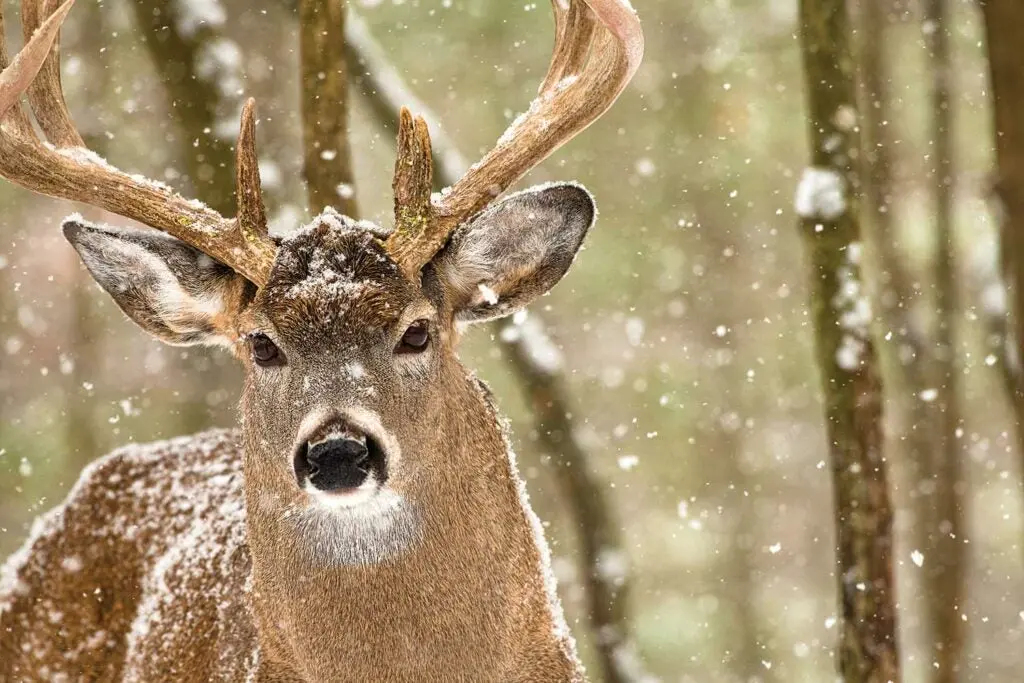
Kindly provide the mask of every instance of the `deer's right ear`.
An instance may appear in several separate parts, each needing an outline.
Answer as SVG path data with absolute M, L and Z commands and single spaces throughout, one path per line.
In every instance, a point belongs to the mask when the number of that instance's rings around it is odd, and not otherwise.
M 92 276 L 126 314 L 144 329 L 165 342 L 173 345 L 230 344 L 234 341 L 233 318 L 254 293 L 254 286 L 232 270 L 191 246 L 164 233 L 119 229 L 89 225 L 76 218 L 64 222 L 63 233 L 79 254 Z
M 531 188 L 504 198 L 453 234 L 449 243 L 432 261 L 432 277 L 441 287 L 457 321 L 480 322 L 512 314 L 551 289 L 567 272 L 596 216 L 596 208 L 590 194 L 581 186 L 571 183 L 558 183 Z

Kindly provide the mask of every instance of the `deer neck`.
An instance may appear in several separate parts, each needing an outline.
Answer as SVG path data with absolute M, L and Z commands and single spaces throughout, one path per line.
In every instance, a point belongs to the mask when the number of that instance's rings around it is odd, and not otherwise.
M 447 410 L 437 425 L 430 448 L 438 449 L 431 461 L 451 463 L 447 468 L 425 468 L 420 488 L 410 492 L 411 506 L 396 523 L 416 525 L 409 547 L 379 561 L 346 564 L 327 561 L 310 550 L 308 538 L 297 537 L 286 510 L 274 506 L 273 497 L 247 484 L 248 529 L 253 565 L 253 604 L 265 654 L 312 679 L 329 681 L 335 666 L 350 671 L 378 658 L 423 674 L 442 661 L 450 672 L 452 652 L 473 653 L 465 662 L 468 671 L 483 674 L 521 649 L 553 648 L 559 660 L 575 659 L 553 587 L 547 579 L 548 549 L 538 522 L 520 490 L 520 479 L 500 418 L 483 389 L 471 378 L 465 378 L 465 390 L 458 393 L 456 410 Z M 380 538 L 385 544 L 405 535 L 410 530 L 397 527 Z M 367 681 L 381 673 L 366 671 Z

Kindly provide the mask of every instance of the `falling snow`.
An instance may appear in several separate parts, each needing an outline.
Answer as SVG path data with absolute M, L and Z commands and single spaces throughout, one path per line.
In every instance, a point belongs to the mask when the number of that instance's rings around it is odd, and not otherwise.
M 225 10 L 218 0 L 175 0 L 178 32 L 186 38 L 194 37 L 201 27 L 218 28 L 225 23 L 227 16 Z

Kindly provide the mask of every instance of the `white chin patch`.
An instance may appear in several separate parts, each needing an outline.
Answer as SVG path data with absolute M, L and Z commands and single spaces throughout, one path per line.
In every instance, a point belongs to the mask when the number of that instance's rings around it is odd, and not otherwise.
M 396 492 L 382 485 L 372 475 L 360 487 L 341 493 L 319 491 L 307 482 L 303 488 L 308 497 L 308 505 L 302 510 L 287 516 L 293 519 L 313 562 L 324 566 L 353 565 L 372 565 L 388 561 L 406 552 L 419 542 L 421 531 L 419 518 L 412 505 Z
M 314 505 L 325 508 L 336 510 L 351 509 L 371 504 L 378 496 L 396 495 L 391 492 L 384 491 L 377 479 L 371 474 L 361 485 L 353 489 L 335 492 L 319 490 L 306 479 L 303 489 L 311 498 Z

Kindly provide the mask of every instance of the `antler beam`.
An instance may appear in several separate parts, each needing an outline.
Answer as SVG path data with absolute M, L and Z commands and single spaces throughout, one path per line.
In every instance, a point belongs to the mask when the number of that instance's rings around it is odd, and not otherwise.
M 429 164 L 430 143 L 425 124 L 414 122 L 408 112 L 403 112 L 395 174 L 396 228 L 386 247 L 410 278 L 416 279 L 422 267 L 433 257 L 459 225 L 478 213 L 516 181 L 602 115 L 613 104 L 634 75 L 643 57 L 644 39 L 637 15 L 626 0 L 552 0 L 556 27 L 556 37 L 551 63 L 538 95 L 527 112 L 514 121 L 491 150 L 448 191 L 424 206 L 422 198 L 430 195 L 431 174 L 414 171 Z M 404 205 L 405 197 L 417 202 L 413 205 Z M 410 183 L 420 183 L 421 187 L 411 188 Z
M 3 42 L 3 18 L 0 6 L 0 129 L 0 175 L 25 188 L 44 195 L 89 204 L 161 230 L 193 246 L 235 270 L 258 286 L 266 284 L 277 250 L 268 235 L 255 152 L 254 105 L 252 99 L 245 105 L 237 150 L 239 216 L 231 220 L 197 201 L 184 198 L 162 183 L 123 172 L 85 148 L 67 110 L 60 83 L 59 57 L 57 33 L 74 0 L 68 0 L 53 12 L 54 0 L 23 0 L 24 31 L 30 38 L 21 52 L 8 64 Z M 49 143 L 39 140 L 18 101 L 26 91 L 34 115 Z

